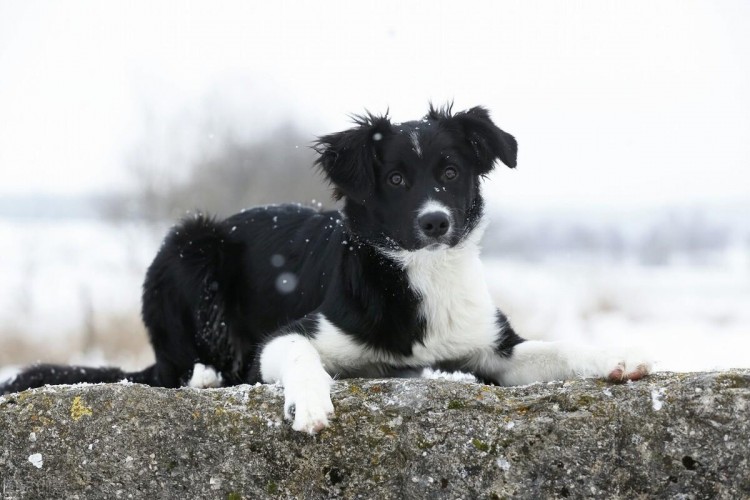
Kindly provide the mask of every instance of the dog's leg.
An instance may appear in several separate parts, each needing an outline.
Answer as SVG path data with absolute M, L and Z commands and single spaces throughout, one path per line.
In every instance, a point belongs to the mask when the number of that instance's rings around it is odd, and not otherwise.
M 499 340 L 491 349 L 485 350 L 473 357 L 469 364 L 479 377 L 494 381 L 502 385 L 523 385 L 536 382 L 586 377 L 604 378 L 612 382 L 621 382 L 641 379 L 651 371 L 652 363 L 638 353 L 621 353 L 563 341 L 552 342 L 524 340 L 515 333 L 502 314 L 498 312 Z
M 613 353 L 603 349 L 563 342 L 526 341 L 514 347 L 512 355 L 506 358 L 499 357 L 489 364 L 494 365 L 493 378 L 503 385 L 522 385 L 534 382 L 567 379 L 581 377 L 591 377 L 604 378 L 614 382 L 641 379 L 651 371 L 651 364 L 641 358 Z
M 260 375 L 263 382 L 268 383 L 280 382 L 284 388 L 284 414 L 286 419 L 293 419 L 292 429 L 314 434 L 328 426 L 328 417 L 333 414 L 333 407 L 330 396 L 330 390 L 333 380 L 323 367 L 319 354 L 307 337 L 296 333 L 287 333 L 274 338 L 263 347 L 260 356 Z

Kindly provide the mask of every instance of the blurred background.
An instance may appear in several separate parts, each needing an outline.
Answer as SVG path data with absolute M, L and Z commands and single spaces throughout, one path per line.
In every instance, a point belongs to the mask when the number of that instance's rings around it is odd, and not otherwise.
M 329 190 L 310 166 L 315 156 L 309 147 L 314 137 L 349 127 L 349 113 L 390 111 L 395 122 L 422 117 L 429 104 L 455 100 L 455 109 L 486 105 L 499 126 L 516 136 L 520 145 L 518 170 L 498 167 L 484 185 L 491 222 L 483 243 L 487 279 L 496 300 L 524 336 L 642 347 L 654 355 L 661 369 L 688 370 L 750 366 L 750 29 L 750 4 L 746 1 L 637 1 L 395 2 L 110 2 L 0 1 L 0 378 L 32 360 L 144 366 L 153 359 L 139 316 L 141 280 L 169 225 L 195 209 L 226 215 L 255 204 L 288 201 L 331 207 Z

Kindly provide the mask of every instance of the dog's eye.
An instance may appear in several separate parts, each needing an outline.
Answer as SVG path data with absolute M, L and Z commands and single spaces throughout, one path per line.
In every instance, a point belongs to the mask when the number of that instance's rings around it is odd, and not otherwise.
M 390 184 L 394 186 L 398 186 L 402 184 L 403 184 L 404 180 L 402 175 L 398 172 L 394 172 L 390 174 L 388 179 Z
M 446 180 L 453 180 L 458 176 L 458 172 L 456 168 L 452 166 L 449 166 L 445 168 L 444 172 L 444 176 Z

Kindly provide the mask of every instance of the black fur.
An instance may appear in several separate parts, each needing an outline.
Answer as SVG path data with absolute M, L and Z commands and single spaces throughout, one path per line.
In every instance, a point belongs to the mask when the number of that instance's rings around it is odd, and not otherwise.
M 410 286 L 405 272 L 384 250 L 416 250 L 434 245 L 457 246 L 476 227 L 482 216 L 483 204 L 479 186 L 481 177 L 489 173 L 498 159 L 510 167 L 516 167 L 517 144 L 514 138 L 493 124 L 486 109 L 478 107 L 454 114 L 449 106 L 439 109 L 432 107 L 422 120 L 393 125 L 387 116 L 357 116 L 355 128 L 321 137 L 315 146 L 320 155 L 317 163 L 343 201 L 342 211 L 320 212 L 294 204 L 252 208 L 220 222 L 202 215 L 184 221 L 170 232 L 147 273 L 143 289 L 142 315 L 155 353 L 156 364 L 140 372 L 127 373 L 111 368 L 85 368 L 40 365 L 23 371 L 14 381 L 0 387 L 3 393 L 49 384 L 84 382 L 111 382 L 123 379 L 164 387 L 179 387 L 189 380 L 195 362 L 210 365 L 222 374 L 225 384 L 252 383 L 260 380 L 258 361 L 260 348 L 269 338 L 291 330 L 314 338 L 318 327 L 316 313 L 323 313 L 328 320 L 363 345 L 390 354 L 408 357 L 425 336 L 425 320 L 419 315 L 420 298 Z M 418 228 L 413 215 L 428 197 L 451 208 L 451 230 L 444 235 L 428 236 Z M 509 332 L 498 341 L 497 352 L 506 358 L 521 339 L 510 329 L 504 316 L 498 312 L 498 329 Z M 412 134 L 420 136 L 421 150 L 415 150 Z M 394 172 L 403 178 L 403 184 L 394 185 Z

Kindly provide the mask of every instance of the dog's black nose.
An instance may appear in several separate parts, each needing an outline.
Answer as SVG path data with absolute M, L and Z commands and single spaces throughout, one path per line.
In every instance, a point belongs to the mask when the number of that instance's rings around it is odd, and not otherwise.
M 437 238 L 446 234 L 450 227 L 450 221 L 448 215 L 442 211 L 435 211 L 433 212 L 425 213 L 418 218 L 418 225 L 426 237 Z

